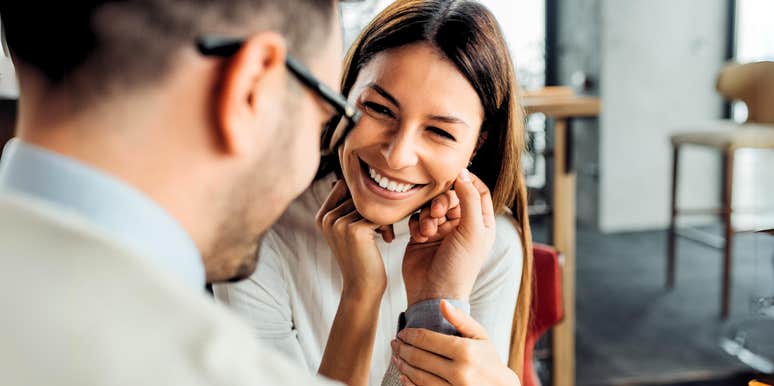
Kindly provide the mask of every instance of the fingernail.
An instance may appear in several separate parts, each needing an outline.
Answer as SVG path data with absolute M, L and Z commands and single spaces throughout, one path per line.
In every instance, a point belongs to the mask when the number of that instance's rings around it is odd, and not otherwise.
M 465 169 L 462 169 L 459 176 L 461 180 L 467 182 L 471 181 L 469 172 L 466 167 Z
M 398 365 L 398 361 L 396 356 L 392 355 L 394 356 L 391 356 L 391 362 L 396 366 Z
M 401 383 L 403 385 L 407 384 L 407 377 L 404 375 L 400 375 L 399 380 Z
M 398 346 L 398 344 L 397 340 L 393 340 L 390 342 L 391 348 L 392 346 L 393 351 L 396 351 Z

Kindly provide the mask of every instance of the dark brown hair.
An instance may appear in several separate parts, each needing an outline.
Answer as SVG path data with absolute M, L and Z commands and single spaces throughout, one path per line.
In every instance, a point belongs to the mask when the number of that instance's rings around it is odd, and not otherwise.
M 523 251 L 523 265 L 521 283 L 514 319 L 509 366 L 520 375 L 523 364 L 523 351 L 530 314 L 532 290 L 532 258 L 531 235 L 527 213 L 526 189 L 521 163 L 521 153 L 524 147 L 523 117 L 517 102 L 517 87 L 512 60 L 496 19 L 489 10 L 477 2 L 465 0 L 397 0 L 373 19 L 350 48 L 345 62 L 341 87 L 344 94 L 349 94 L 361 69 L 376 55 L 387 50 L 415 43 L 427 43 L 453 63 L 472 85 L 481 100 L 485 114 L 481 129 L 485 139 L 474 156 L 469 170 L 483 180 L 491 191 L 496 212 L 502 214 L 511 210 L 521 238 Z M 322 160 L 318 178 L 339 169 L 339 164 L 335 151 L 333 155 Z
M 301 58 L 310 58 L 323 36 L 327 36 L 335 15 L 335 0 L 224 0 L 210 1 L 188 0 L 110 0 L 48 1 L 0 1 L 0 16 L 8 45 L 16 62 L 37 70 L 53 87 L 61 86 L 69 91 L 72 97 L 81 99 L 99 96 L 112 89 L 151 84 L 169 72 L 174 67 L 173 58 L 182 48 L 194 49 L 195 39 L 204 34 L 245 35 L 264 30 L 272 30 L 283 34 L 288 41 L 289 50 Z

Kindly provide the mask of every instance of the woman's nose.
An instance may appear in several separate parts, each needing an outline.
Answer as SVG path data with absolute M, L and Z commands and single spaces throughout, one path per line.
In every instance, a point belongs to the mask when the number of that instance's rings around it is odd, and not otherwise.
M 399 130 L 382 148 L 382 154 L 387 163 L 387 165 L 390 169 L 397 170 L 416 165 L 418 160 L 418 157 L 416 151 L 416 145 L 412 135 L 406 130 Z

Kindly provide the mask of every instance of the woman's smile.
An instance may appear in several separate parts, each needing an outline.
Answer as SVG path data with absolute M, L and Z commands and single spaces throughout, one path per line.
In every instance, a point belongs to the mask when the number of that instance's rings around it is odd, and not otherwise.
M 418 43 L 379 53 L 361 68 L 349 99 L 363 110 L 362 118 L 339 149 L 339 159 L 342 173 L 359 214 L 373 223 L 384 225 L 394 224 L 417 210 L 434 198 L 448 190 L 458 174 L 470 160 L 479 137 L 479 130 L 484 118 L 483 107 L 476 91 L 467 79 L 452 62 L 444 58 L 430 45 Z
M 370 165 L 358 157 L 360 162 L 361 176 L 361 181 L 367 189 L 380 197 L 391 200 L 401 200 L 412 196 L 427 184 L 416 183 L 391 176 L 383 170 L 375 168 Z

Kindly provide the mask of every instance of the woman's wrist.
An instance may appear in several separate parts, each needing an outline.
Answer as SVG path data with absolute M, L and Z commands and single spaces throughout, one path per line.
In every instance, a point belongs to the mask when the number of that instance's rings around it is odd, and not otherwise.
M 351 300 L 359 302 L 380 301 L 386 289 L 386 283 L 357 281 L 345 281 L 342 288 L 342 301 L 347 300 Z
M 471 291 L 461 288 L 445 287 L 447 288 L 423 288 L 417 291 L 407 291 L 407 304 L 410 306 L 426 300 L 441 299 L 452 299 L 467 302 Z

